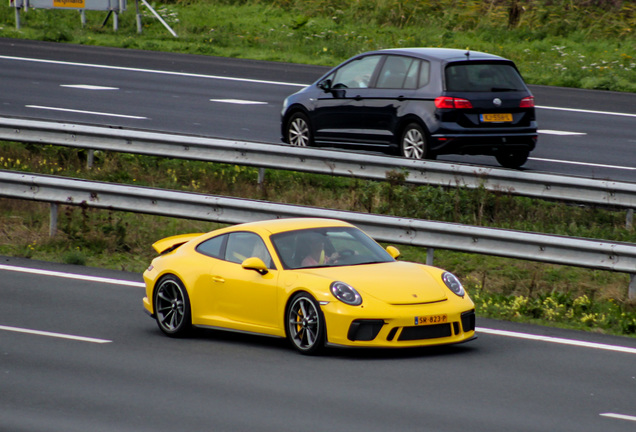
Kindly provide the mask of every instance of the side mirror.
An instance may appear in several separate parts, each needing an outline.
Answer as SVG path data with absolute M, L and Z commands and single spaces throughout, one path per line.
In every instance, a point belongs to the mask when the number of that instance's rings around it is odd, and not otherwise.
M 318 85 L 318 87 L 326 92 L 330 91 L 332 87 L 332 81 L 331 79 L 327 79 L 323 81 L 321 81 Z
M 396 259 L 400 256 L 400 252 L 399 251 L 396 247 L 392 246 L 387 246 L 386 251 L 395 259 Z
M 270 272 L 265 264 L 260 258 L 256 257 L 251 257 L 246 259 L 242 263 L 242 267 L 247 270 L 256 270 L 259 274 L 264 275 Z

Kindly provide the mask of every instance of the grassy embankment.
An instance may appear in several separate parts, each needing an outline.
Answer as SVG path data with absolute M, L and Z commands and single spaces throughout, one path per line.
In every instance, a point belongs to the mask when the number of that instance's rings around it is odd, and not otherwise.
M 361 51 L 397 46 L 450 46 L 491 52 L 515 59 L 529 83 L 628 91 L 636 91 L 634 41 L 635 6 L 633 2 L 604 2 L 602 9 L 593 1 L 556 2 L 538 1 L 439 1 L 433 6 L 417 1 L 305 1 L 254 1 L 176 2 L 156 7 L 181 37 L 175 39 L 155 20 L 146 16 L 142 35 L 136 33 L 132 3 L 120 19 L 119 32 L 102 26 L 105 13 L 87 11 L 88 25 L 82 29 L 75 11 L 31 10 L 22 17 L 22 31 L 14 30 L 13 9 L 0 7 L 0 36 L 89 44 L 330 65 Z M 407 186 L 398 180 L 380 183 L 269 170 L 264 188 L 257 187 L 255 169 L 118 154 L 99 154 L 94 169 L 86 170 L 82 151 L 53 147 L 0 143 L 0 168 L 224 195 L 505 228 L 620 241 L 636 242 L 636 232 L 625 228 L 625 213 L 601 207 L 565 205 L 480 191 Z M 627 275 L 443 251 L 436 251 L 436 264 L 460 275 L 477 304 L 480 316 L 529 321 L 631 335 L 636 331 L 636 308 L 626 299 Z M 0 254 L 141 271 L 153 256 L 148 245 L 156 239 L 184 231 L 205 231 L 215 228 L 211 223 L 61 207 L 58 235 L 48 238 L 48 206 L 21 201 L 0 200 Z M 424 250 L 402 247 L 406 260 L 424 261 Z

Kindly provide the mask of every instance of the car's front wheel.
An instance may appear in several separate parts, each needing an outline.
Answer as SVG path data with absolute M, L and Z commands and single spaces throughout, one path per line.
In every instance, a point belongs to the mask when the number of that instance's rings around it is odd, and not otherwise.
M 506 168 L 516 169 L 520 167 L 525 164 L 528 159 L 529 155 L 529 151 L 525 150 L 510 150 L 508 151 L 504 151 L 495 155 L 496 159 L 500 165 Z
M 191 312 L 189 298 L 186 289 L 180 279 L 173 275 L 169 275 L 162 278 L 155 290 L 153 302 L 156 321 L 161 331 L 167 335 L 173 337 L 179 337 L 187 335 L 191 329 Z
M 401 136 L 400 145 L 401 156 L 412 159 L 424 159 L 431 158 L 427 136 L 423 128 L 418 123 L 411 123 L 406 126 Z
M 304 113 L 299 112 L 292 114 L 287 123 L 287 141 L 291 146 L 305 147 L 313 146 L 313 138 L 308 118 Z
M 303 354 L 318 354 L 324 347 L 326 339 L 326 333 L 324 319 L 317 302 L 312 296 L 306 293 L 298 293 L 291 299 L 286 315 L 287 334 L 288 338 L 294 347 Z

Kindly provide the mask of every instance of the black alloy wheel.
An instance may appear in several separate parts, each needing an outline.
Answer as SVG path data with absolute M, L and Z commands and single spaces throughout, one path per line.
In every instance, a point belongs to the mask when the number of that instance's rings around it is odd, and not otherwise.
M 161 331 L 167 335 L 173 337 L 181 337 L 187 335 L 191 329 L 191 313 L 189 300 L 187 292 L 182 282 L 176 276 L 168 275 L 161 279 L 154 293 L 154 308 L 156 321 Z
M 299 112 L 292 114 L 292 115 L 287 123 L 287 140 L 290 145 L 300 147 L 309 147 L 313 145 L 313 138 L 308 118 L 304 113 Z
M 294 347 L 303 354 L 313 355 L 319 353 L 324 347 L 326 339 L 326 333 L 324 319 L 318 304 L 312 296 L 306 293 L 297 293 L 291 300 L 286 314 L 287 332 L 288 338 Z

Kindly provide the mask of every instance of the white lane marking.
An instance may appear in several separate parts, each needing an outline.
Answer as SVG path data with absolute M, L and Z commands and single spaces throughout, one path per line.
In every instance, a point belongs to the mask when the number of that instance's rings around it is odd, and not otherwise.
M 581 113 L 595 114 L 606 115 L 621 116 L 628 117 L 632 117 L 636 118 L 636 114 L 611 112 L 591 110 L 580 109 L 568 108 L 557 107 L 541 106 L 534 107 L 537 108 L 551 110 L 565 111 Z
M 145 284 L 142 282 L 129 281 L 109 278 L 90 276 L 63 272 L 45 270 L 34 268 L 27 268 L 14 266 L 2 265 L 0 263 L 0 270 L 14 271 L 17 272 L 57 277 L 94 282 L 111 284 L 145 288 Z
M 30 108 L 37 109 L 58 111 L 78 113 L 83 114 L 97 115 L 104 116 L 116 117 L 134 119 L 147 119 L 147 117 L 134 116 L 121 114 L 98 112 L 81 110 L 62 108 L 56 107 L 52 107 L 33 105 L 25 105 L 25 107 Z
M 226 103 L 234 104 L 253 105 L 268 104 L 267 102 L 257 101 L 242 100 L 234 99 L 210 99 L 211 102 Z
M 539 161 L 563 164 L 586 166 L 602 168 L 617 169 L 623 170 L 636 171 L 636 167 L 631 167 L 611 165 L 600 164 L 583 162 L 574 161 L 552 160 L 554 159 L 536 158 L 532 157 L 528 159 Z
M 311 84 L 301 83 L 294 83 L 274 81 L 231 77 L 200 74 L 137 68 L 102 65 L 50 60 L 17 57 L 0 55 L 0 59 L 64 65 L 105 69 L 170 75 L 233 81 L 268 84 L 298 87 L 306 87 Z M 536 106 L 535 108 L 551 110 L 556 110 L 586 113 L 621 116 L 636 117 L 636 114 L 598 111 L 557 107 L 543 106 Z
M 117 87 L 111 87 L 101 86 L 89 85 L 73 84 L 69 84 L 65 85 L 63 84 L 59 87 L 71 88 L 87 90 L 119 90 L 119 88 Z
M 274 81 L 228 77 L 179 72 L 165 71 L 137 68 L 90 64 L 71 62 L 26 58 L 0 55 L 0 59 L 14 60 L 41 63 L 64 65 L 105 69 L 149 73 L 200 78 L 224 80 L 242 82 L 269 84 L 299 87 L 306 87 L 308 84 L 278 82 Z
M 478 327 L 475 331 L 483 333 L 516 338 L 549 342 L 575 346 L 636 354 L 636 348 L 632 348 L 612 345 L 603 344 L 537 335 L 484 328 Z M 99 277 L 38 269 L 4 265 L 0 264 L 0 270 L 5 270 L 33 274 L 58 277 L 104 283 L 144 288 L 145 284 L 143 282 L 127 281 L 123 280 Z
M 565 136 L 574 135 L 587 135 L 587 133 L 579 132 L 558 131 L 554 130 L 538 130 L 538 133 L 553 135 Z
M 500 330 L 484 328 L 477 328 L 476 331 L 483 333 L 516 338 L 530 340 L 540 341 L 560 344 L 588 348 L 612 351 L 621 352 L 631 354 L 636 354 L 636 348 L 625 347 L 621 346 L 604 344 L 568 339 L 545 336 L 522 333 Z
M 103 344 L 106 343 L 111 343 L 112 341 L 108 340 L 65 334 L 43 331 L 20 328 L 14 327 L 4 326 L 0 325 L 0 330 L 43 336 L 66 339 L 87 342 Z
M 613 413 L 602 413 L 599 415 L 606 417 L 625 420 L 632 421 L 636 422 L 636 416 L 625 415 L 621 414 Z

